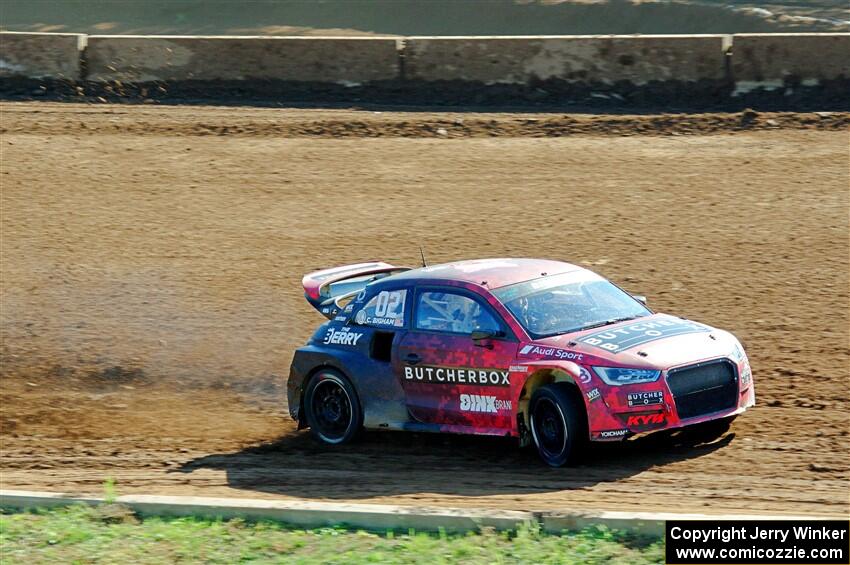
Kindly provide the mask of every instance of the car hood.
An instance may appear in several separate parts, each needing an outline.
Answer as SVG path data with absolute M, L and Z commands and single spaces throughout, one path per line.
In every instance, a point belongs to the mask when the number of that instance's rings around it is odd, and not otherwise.
M 526 346 L 520 349 L 528 354 L 537 353 L 545 357 L 559 357 L 557 351 L 569 351 L 578 354 L 573 360 L 585 364 L 602 360 L 618 366 L 663 369 L 708 359 L 733 355 L 738 341 L 729 333 L 707 325 L 665 314 L 655 314 L 646 317 L 592 329 L 535 340 L 531 349 Z M 555 349 L 554 355 L 542 353 L 545 348 Z

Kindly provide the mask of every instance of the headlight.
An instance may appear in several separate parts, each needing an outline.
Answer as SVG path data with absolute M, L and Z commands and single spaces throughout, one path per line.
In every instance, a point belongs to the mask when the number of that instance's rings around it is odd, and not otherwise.
M 745 362 L 744 367 L 741 373 L 740 380 L 741 378 L 741 387 L 745 387 L 749 385 L 752 378 L 751 368 L 748 362 Z
M 655 382 L 661 375 L 661 370 L 654 370 L 631 368 L 593 367 L 594 370 L 606 384 L 617 386 L 622 385 Z
M 739 365 L 741 387 L 745 387 L 748 386 L 752 378 L 751 369 L 747 356 L 740 342 L 736 340 L 730 358 Z
M 746 360 L 746 355 L 743 348 L 738 341 L 734 345 L 733 351 L 731 357 L 735 362 L 740 363 Z

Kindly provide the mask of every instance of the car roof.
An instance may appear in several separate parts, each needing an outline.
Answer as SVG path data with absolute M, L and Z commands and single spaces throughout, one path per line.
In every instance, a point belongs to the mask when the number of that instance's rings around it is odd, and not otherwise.
M 581 270 L 582 268 L 565 262 L 541 259 L 517 258 L 492 258 L 488 259 L 467 260 L 429 266 L 406 271 L 381 280 L 380 282 L 392 283 L 404 280 L 421 281 L 461 281 L 493 289 L 546 276 Z

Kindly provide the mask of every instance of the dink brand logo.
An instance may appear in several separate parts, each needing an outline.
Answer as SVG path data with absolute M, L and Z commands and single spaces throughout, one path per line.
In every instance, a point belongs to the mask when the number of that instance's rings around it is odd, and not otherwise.
M 497 413 L 501 410 L 511 410 L 512 406 L 512 401 L 499 399 L 495 396 L 467 394 L 461 394 L 459 398 L 461 411 L 484 413 Z

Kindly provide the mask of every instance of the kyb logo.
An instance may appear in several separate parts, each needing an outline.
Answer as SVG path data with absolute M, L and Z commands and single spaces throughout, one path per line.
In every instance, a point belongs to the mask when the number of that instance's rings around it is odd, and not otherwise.
M 501 410 L 511 410 L 512 406 L 511 401 L 499 399 L 494 396 L 484 395 L 476 395 L 460 394 L 460 411 L 484 413 L 497 413 Z
M 633 415 L 629 416 L 627 423 L 628 426 L 643 426 L 653 424 L 663 424 L 665 420 L 664 413 L 657 413 L 659 414 Z
M 357 345 L 357 343 L 363 335 L 362 333 L 351 331 L 349 327 L 344 327 L 339 330 L 329 328 L 324 338 L 323 343 L 328 344 L 347 345 L 352 346 Z
M 538 355 L 548 357 L 553 357 L 558 359 L 577 360 L 581 360 L 584 354 L 577 353 L 556 348 L 531 345 L 526 345 L 520 350 L 520 354 L 527 355 Z

